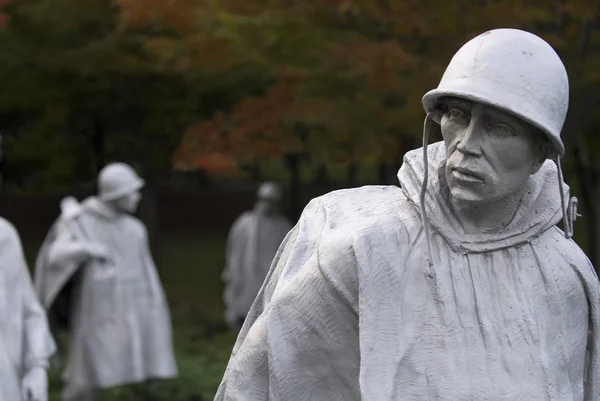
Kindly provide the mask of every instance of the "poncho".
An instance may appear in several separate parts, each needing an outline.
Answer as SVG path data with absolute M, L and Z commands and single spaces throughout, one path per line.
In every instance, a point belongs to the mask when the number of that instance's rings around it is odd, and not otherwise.
M 279 250 L 269 274 L 240 333 L 215 401 L 292 401 L 317 400 L 342 401 L 483 400 L 506 401 L 522 400 L 591 401 L 600 399 L 599 355 L 596 345 L 600 339 L 598 278 L 582 250 L 556 227 L 562 215 L 555 165 L 549 161 L 530 180 L 512 222 L 501 232 L 477 235 L 465 233 L 451 211 L 444 177 L 445 149 L 441 142 L 429 146 L 430 178 L 425 199 L 427 215 L 432 228 L 433 269 L 426 261 L 423 221 L 419 212 L 419 193 L 423 177 L 422 149 L 408 152 L 399 173 L 401 188 L 376 186 L 336 191 L 311 201 Z M 592 338 L 588 344 L 588 327 Z
M 147 233 L 143 224 L 133 216 L 116 212 L 95 197 L 90 197 L 81 204 L 81 211 L 75 218 L 61 215 L 48 234 L 38 255 L 35 278 L 36 289 L 45 308 L 49 309 L 61 288 L 75 272 L 81 269 L 81 278 L 75 291 L 71 321 L 71 331 L 69 357 L 63 378 L 69 387 L 79 389 L 106 388 L 153 379 L 175 378 L 177 371 L 173 350 L 170 313 L 162 285 L 149 250 Z M 104 244 L 110 251 L 109 260 L 82 261 L 81 254 L 84 241 Z
M 0 401 L 21 401 L 21 378 L 29 369 L 35 366 L 47 367 L 49 358 L 55 353 L 56 349 L 55 343 L 50 333 L 45 312 L 37 298 L 23 253 L 19 236 L 15 228 L 7 221 L 0 218 L 0 289 L 0 312 L 3 316 L 0 320 Z
M 258 204 L 255 209 L 244 213 L 236 219 L 228 235 L 226 251 L 226 266 L 221 277 L 225 283 L 224 296 L 224 302 L 226 307 L 225 318 L 230 327 L 236 328 L 239 322 L 245 318 L 268 272 L 277 250 L 285 236 L 290 230 L 292 226 L 286 218 L 277 214 L 271 215 L 262 213 Z

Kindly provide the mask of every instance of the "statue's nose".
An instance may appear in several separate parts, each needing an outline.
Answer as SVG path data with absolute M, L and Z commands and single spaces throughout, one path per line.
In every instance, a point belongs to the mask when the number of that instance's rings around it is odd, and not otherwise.
M 480 156 L 482 153 L 481 145 L 482 135 L 485 129 L 483 122 L 482 114 L 483 108 L 477 105 L 473 107 L 469 124 L 463 131 L 459 142 L 457 148 L 460 152 L 466 155 Z

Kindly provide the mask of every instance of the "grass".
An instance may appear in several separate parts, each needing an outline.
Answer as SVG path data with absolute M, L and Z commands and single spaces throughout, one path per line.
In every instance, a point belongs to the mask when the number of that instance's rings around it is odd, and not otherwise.
M 157 265 L 172 308 L 172 315 L 175 351 L 179 369 L 179 378 L 157 383 L 150 392 L 143 386 L 130 386 L 104 391 L 98 401 L 189 401 L 212 400 L 222 376 L 237 334 L 226 329 L 223 321 L 222 288 L 220 277 L 224 259 L 225 234 L 170 236 L 162 240 Z M 52 371 L 50 377 L 50 388 L 49 401 L 60 401 L 61 384 L 58 371 Z M 31 266 L 40 243 L 23 242 L 27 258 Z M 62 333 L 57 339 L 63 350 L 68 340 Z

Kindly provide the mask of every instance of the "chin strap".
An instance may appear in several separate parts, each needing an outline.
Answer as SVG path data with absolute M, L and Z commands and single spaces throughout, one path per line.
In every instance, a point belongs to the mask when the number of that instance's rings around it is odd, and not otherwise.
M 420 210 L 423 223 L 427 252 L 427 260 L 429 267 L 433 267 L 433 257 L 431 243 L 429 223 L 426 212 L 425 199 L 428 182 L 429 165 L 428 160 L 428 146 L 430 130 L 432 119 L 428 113 L 424 120 L 423 141 L 423 156 L 424 174 L 420 194 Z M 564 180 L 561 163 L 560 156 L 557 156 L 555 160 L 557 167 L 558 183 L 560 195 L 563 218 L 564 232 L 565 238 L 569 239 L 573 237 L 574 233 L 574 223 L 577 218 L 582 216 L 578 213 L 578 199 L 575 197 L 570 197 L 567 203 L 564 187 Z
M 574 233 L 574 223 L 578 217 L 582 216 L 577 212 L 578 204 L 578 199 L 575 197 L 571 197 L 567 203 L 565 196 L 563 180 L 563 176 L 560 158 L 560 156 L 557 156 L 556 159 L 558 179 L 561 203 L 563 218 L 564 232 L 565 238 L 569 239 L 573 237 Z
M 430 130 L 432 119 L 428 113 L 424 120 L 423 141 L 423 154 L 424 174 L 420 194 L 420 207 L 424 230 L 425 239 L 427 248 L 427 260 L 429 267 L 433 267 L 433 259 L 431 243 L 429 222 L 427 217 L 425 203 L 425 199 L 428 182 L 428 174 L 429 170 L 428 153 L 427 153 Z

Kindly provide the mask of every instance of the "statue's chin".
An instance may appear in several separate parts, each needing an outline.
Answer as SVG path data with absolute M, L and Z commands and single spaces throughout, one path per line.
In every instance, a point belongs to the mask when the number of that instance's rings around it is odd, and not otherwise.
M 461 186 L 451 186 L 450 189 L 450 193 L 451 201 L 455 203 L 467 205 L 486 204 L 494 201 L 484 194 L 479 191 L 475 191 L 469 188 Z
M 137 205 L 125 205 L 122 207 L 118 208 L 118 211 L 122 213 L 133 214 L 135 214 L 138 208 Z

